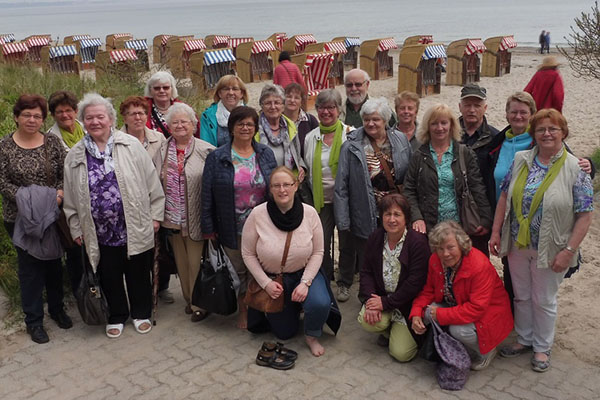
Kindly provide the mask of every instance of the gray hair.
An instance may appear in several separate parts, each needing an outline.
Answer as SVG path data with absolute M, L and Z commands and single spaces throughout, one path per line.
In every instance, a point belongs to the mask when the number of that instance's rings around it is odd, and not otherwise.
M 457 222 L 451 220 L 447 220 L 437 224 L 428 235 L 429 239 L 429 244 L 432 252 L 436 252 L 437 249 L 441 248 L 450 235 L 454 235 L 463 255 L 467 255 L 472 247 L 472 242 L 469 236 Z
M 362 106 L 359 114 L 362 120 L 366 114 L 367 115 L 377 113 L 383 118 L 386 124 L 388 124 L 391 118 L 392 114 L 392 110 L 389 105 L 387 101 L 383 96 L 382 97 L 369 99 Z
M 78 104 L 78 117 L 79 121 L 84 121 L 85 117 L 86 108 L 90 106 L 104 106 L 106 110 L 108 116 L 112 122 L 111 126 L 115 129 L 116 125 L 117 114 L 115 109 L 112 104 L 112 99 L 102 97 L 102 96 L 94 92 L 86 93 L 83 98 Z
M 344 83 L 345 85 L 348 81 L 350 75 L 355 72 L 359 72 L 363 74 L 363 78 L 365 82 L 370 82 L 370 78 L 369 74 L 365 71 L 361 69 L 357 68 L 355 68 L 345 73 L 344 78 Z
M 172 118 L 173 120 L 174 115 L 181 113 L 185 114 L 192 122 L 195 128 L 197 126 L 198 120 L 195 112 L 188 104 L 177 102 L 170 106 L 164 118 L 167 123 L 167 125 L 171 124 Z
M 275 96 L 280 98 L 283 103 L 285 100 L 285 93 L 282 87 L 278 85 L 272 84 L 266 84 L 261 91 L 260 97 L 259 99 L 259 103 L 262 107 L 263 102 L 267 97 L 271 96 Z
M 151 89 L 155 84 L 160 83 L 166 82 L 170 84 L 171 88 L 172 98 L 174 99 L 178 98 L 178 92 L 176 86 L 176 81 L 174 77 L 170 73 L 166 71 L 158 71 L 151 76 L 146 83 L 144 94 L 147 97 L 151 97 Z
M 337 90 L 333 89 L 326 89 L 321 91 L 320 91 L 316 98 L 315 105 L 316 108 L 328 104 L 334 104 L 337 108 L 338 112 L 341 112 L 342 108 L 342 98 L 340 94 Z

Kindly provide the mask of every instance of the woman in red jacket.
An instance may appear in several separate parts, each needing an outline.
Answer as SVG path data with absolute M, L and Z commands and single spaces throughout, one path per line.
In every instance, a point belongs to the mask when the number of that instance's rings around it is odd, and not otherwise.
M 562 113 L 564 97 L 564 87 L 562 79 L 558 69 L 559 64 L 555 56 L 546 56 L 537 71 L 525 88 L 524 91 L 531 94 L 535 101 L 538 110 L 546 108 L 553 108 Z
M 483 253 L 472 247 L 471 240 L 458 223 L 450 220 L 437 224 L 428 237 L 433 254 L 429 261 L 428 277 L 424 288 L 414 301 L 410 315 L 414 332 L 421 335 L 426 332 L 425 324 L 435 319 L 441 326 L 448 326 L 449 333 L 464 344 L 471 356 L 473 363 L 470 369 L 479 370 L 486 368 L 497 353 L 496 346 L 506 338 L 513 328 L 513 321 L 508 296 L 494 267 Z

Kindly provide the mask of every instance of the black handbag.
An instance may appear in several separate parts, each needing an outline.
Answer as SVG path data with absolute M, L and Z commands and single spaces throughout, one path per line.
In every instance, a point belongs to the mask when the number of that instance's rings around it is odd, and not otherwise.
M 108 303 L 99 283 L 98 276 L 94 273 L 85 253 L 84 247 L 82 244 L 83 270 L 82 277 L 76 295 L 77 305 L 81 316 L 84 323 L 88 325 L 104 325 L 108 323 L 109 312 Z
M 192 295 L 192 304 L 209 312 L 221 315 L 230 315 L 237 311 L 237 297 L 233 282 L 226 264 L 224 251 L 220 245 L 215 246 L 218 254 L 217 261 L 217 265 L 212 265 L 209 256 L 209 243 L 205 243 L 203 251 L 201 270 L 196 279 Z
M 435 335 L 433 327 L 429 326 L 425 334 L 425 338 L 424 339 L 421 347 L 418 352 L 418 356 L 426 360 L 435 362 L 442 361 L 436 349 L 434 339 L 434 335 Z

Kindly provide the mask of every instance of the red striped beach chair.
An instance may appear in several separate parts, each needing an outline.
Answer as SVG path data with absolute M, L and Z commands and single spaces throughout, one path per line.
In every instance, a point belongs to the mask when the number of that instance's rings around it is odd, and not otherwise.
M 510 49 L 517 47 L 517 43 L 512 35 L 502 36 L 492 37 L 485 40 L 484 44 L 486 47 L 482 60 L 482 68 L 481 75 L 487 77 L 498 77 L 510 73 L 511 67 L 511 56 Z
M 360 68 L 368 73 L 372 80 L 377 80 L 393 76 L 393 58 L 388 54 L 389 50 L 399 48 L 393 38 L 384 38 L 382 39 L 377 39 L 364 41 L 360 47 Z
M 246 83 L 265 80 L 272 79 L 274 60 L 269 58 L 269 54 L 278 53 L 278 51 L 271 40 L 260 40 L 240 44 L 237 49 L 236 58 L 236 67 L 238 76 Z
M 446 85 L 458 85 L 462 86 L 466 84 L 480 81 L 481 63 L 479 55 L 484 53 L 486 48 L 483 42 L 480 38 L 475 38 L 471 39 L 463 39 L 454 41 L 450 43 L 447 49 L 448 61 L 446 71 Z

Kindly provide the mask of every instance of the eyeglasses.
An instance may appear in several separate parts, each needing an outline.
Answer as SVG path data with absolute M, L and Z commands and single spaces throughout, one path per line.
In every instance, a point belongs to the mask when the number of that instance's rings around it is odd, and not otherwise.
M 167 90 L 171 89 L 171 86 L 154 86 L 153 89 L 158 92 L 159 91 L 162 89 L 164 91 L 169 91 Z
M 317 111 L 327 111 L 331 112 L 338 109 L 336 108 L 338 107 L 331 105 L 328 105 L 324 106 L 318 106 L 316 107 Z
M 224 87 L 220 89 L 226 92 L 230 91 L 237 92 L 241 91 L 241 88 L 237 87 Z
M 127 115 L 133 117 L 138 117 L 143 118 L 147 115 L 146 112 L 128 112 Z
M 291 187 L 295 185 L 295 183 L 283 183 L 281 184 L 272 184 L 269 186 L 273 189 L 275 189 L 279 190 L 283 188 L 283 189 L 287 190 L 291 188 Z
M 251 129 L 255 128 L 255 124 L 253 123 L 247 123 L 239 122 L 241 123 L 237 123 L 234 125 L 235 127 Z
M 349 82 L 345 84 L 345 87 L 350 89 L 350 88 L 354 87 L 359 88 L 361 88 L 366 81 L 362 81 L 364 82 Z
M 266 102 L 262 103 L 262 106 L 270 107 L 273 106 L 278 107 L 283 105 L 283 102 L 281 101 L 268 101 L 270 102 Z
M 43 120 L 43 116 L 40 114 L 30 114 L 26 113 L 28 114 L 21 114 L 18 116 L 27 120 L 32 118 L 36 120 Z
M 186 125 L 191 123 L 191 121 L 189 120 L 176 120 L 178 121 L 173 121 L 169 124 L 173 126 Z
M 561 131 L 562 131 L 562 129 L 558 127 L 554 127 L 542 128 L 541 127 L 534 130 L 535 134 L 543 134 L 547 131 L 548 132 L 552 135 L 554 135 Z
M 530 111 L 518 110 L 520 111 L 511 111 L 508 113 L 512 116 L 523 115 L 523 116 L 531 114 L 530 113 Z

